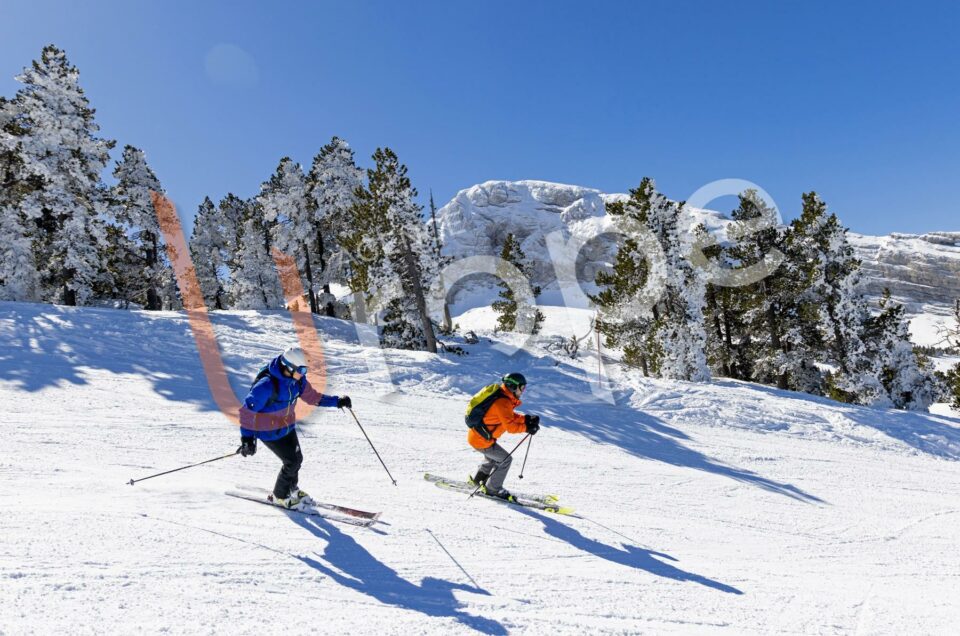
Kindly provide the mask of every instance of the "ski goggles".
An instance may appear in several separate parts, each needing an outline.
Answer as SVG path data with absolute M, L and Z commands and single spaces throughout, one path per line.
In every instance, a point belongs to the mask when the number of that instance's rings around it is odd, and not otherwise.
M 301 375 L 305 375 L 308 370 L 308 366 L 295 366 L 290 363 L 285 359 L 281 357 L 281 362 L 287 370 L 291 373 L 298 373 Z

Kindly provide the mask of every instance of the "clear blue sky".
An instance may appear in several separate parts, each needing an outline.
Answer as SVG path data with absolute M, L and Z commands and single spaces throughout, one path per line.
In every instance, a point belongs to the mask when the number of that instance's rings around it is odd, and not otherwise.
M 730 177 L 751 180 L 772 193 L 787 220 L 797 215 L 801 193 L 815 188 L 851 229 L 866 233 L 960 230 L 960 205 L 955 190 L 960 172 L 960 6 L 955 3 L 724 2 L 457 2 L 103 2 L 2 1 L 0 5 L 0 94 L 11 97 L 19 86 L 12 78 L 51 42 L 64 49 L 77 67 L 104 135 L 124 143 L 141 147 L 188 223 L 203 196 L 253 195 L 285 154 L 307 165 L 333 134 L 350 142 L 364 168 L 377 145 L 395 149 L 425 201 L 431 187 L 440 206 L 461 189 L 489 179 L 543 179 L 623 193 L 649 174 L 671 198 L 684 199 L 704 183 Z M 714 206 L 729 212 L 729 200 Z

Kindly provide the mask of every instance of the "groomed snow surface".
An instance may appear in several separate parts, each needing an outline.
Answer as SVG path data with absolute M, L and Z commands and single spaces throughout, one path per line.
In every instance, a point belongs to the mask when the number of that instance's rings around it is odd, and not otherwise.
M 610 393 L 597 387 L 595 351 L 576 361 L 552 357 L 539 345 L 508 358 L 488 336 L 461 356 L 388 351 L 389 379 L 378 350 L 361 347 L 352 324 L 317 318 L 327 360 L 328 393 L 345 394 L 399 484 L 394 488 L 352 418 L 336 409 L 318 409 L 302 424 L 302 486 L 317 498 L 383 512 L 383 523 L 365 530 L 223 496 L 238 483 L 271 487 L 279 462 L 263 445 L 253 458 L 236 457 L 129 486 L 128 480 L 234 451 L 239 436 L 211 399 L 185 315 L 0 303 L 0 393 L 4 430 L 0 474 L 0 633 L 452 634 L 715 633 L 956 633 L 960 613 L 960 417 L 942 406 L 934 416 L 843 406 L 826 400 L 722 379 L 704 385 L 650 381 L 614 373 Z M 531 381 L 522 409 L 542 414 L 544 426 L 532 444 L 522 482 L 517 457 L 507 487 L 559 494 L 582 518 L 554 516 L 442 491 L 421 480 L 425 471 L 462 478 L 475 469 L 479 456 L 466 445 L 462 415 L 468 395 L 507 370 L 522 371 Z M 236 311 L 212 315 L 233 386 L 241 393 L 261 365 L 294 338 L 287 313 Z M 506 436 L 510 449 L 521 437 Z

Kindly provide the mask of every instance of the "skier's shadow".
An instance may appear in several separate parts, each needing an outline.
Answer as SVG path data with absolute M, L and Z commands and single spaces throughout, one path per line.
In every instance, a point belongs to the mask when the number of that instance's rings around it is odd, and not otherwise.
M 562 523 L 546 514 L 542 514 L 528 508 L 516 507 L 517 511 L 541 522 L 547 534 L 589 554 L 625 566 L 646 571 L 655 575 L 683 582 L 689 581 L 727 593 L 742 595 L 742 591 L 736 588 L 700 575 L 685 571 L 667 562 L 678 560 L 667 554 L 621 543 L 623 550 L 587 537 L 575 529 Z
M 424 577 L 419 586 L 399 576 L 397 572 L 377 559 L 351 537 L 340 530 L 335 523 L 320 518 L 289 514 L 293 521 L 327 543 L 322 555 L 317 559 L 299 555 L 298 559 L 341 585 L 368 595 L 382 603 L 416 611 L 432 617 L 452 617 L 467 627 L 485 634 L 506 635 L 507 629 L 497 621 L 465 613 L 462 605 L 453 595 L 453 590 L 462 590 L 479 594 L 490 595 L 486 590 L 469 585 L 456 583 L 433 577 Z

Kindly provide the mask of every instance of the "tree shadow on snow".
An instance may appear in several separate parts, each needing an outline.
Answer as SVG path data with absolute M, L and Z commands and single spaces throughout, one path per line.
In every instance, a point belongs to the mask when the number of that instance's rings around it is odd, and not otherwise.
M 546 514 L 542 514 L 531 509 L 516 507 L 517 511 L 542 523 L 547 534 L 593 556 L 621 565 L 648 572 L 654 575 L 679 581 L 696 583 L 722 592 L 739 595 L 744 594 L 741 590 L 712 579 L 680 569 L 666 561 L 678 562 L 675 558 L 667 554 L 621 543 L 622 549 L 588 538 L 575 529 Z
M 189 403 L 204 411 L 219 411 L 212 397 L 186 313 L 153 312 L 84 307 L 80 308 L 45 304 L 2 302 L 0 308 L 0 379 L 14 383 L 23 391 L 34 392 L 66 384 L 87 385 L 91 375 L 101 371 L 119 375 L 132 374 L 148 380 L 157 394 L 173 402 Z M 231 384 L 240 400 L 262 364 L 277 353 L 265 343 L 261 358 L 252 360 L 235 355 L 221 347 L 223 360 Z M 222 339 L 227 340 L 236 334 L 256 333 L 259 323 L 255 320 L 262 312 L 249 316 L 211 312 L 209 316 Z M 121 401 L 122 388 L 117 388 L 117 394 L 105 397 Z M 12 323 L 11 329 L 2 324 L 7 321 Z M 248 346 L 244 355 L 250 355 Z
M 691 468 L 715 474 L 758 487 L 768 491 L 808 503 L 825 503 L 821 499 L 793 485 L 776 481 L 759 475 L 751 471 L 727 465 L 686 446 L 682 441 L 690 439 L 688 435 L 647 413 L 633 409 L 598 403 L 590 406 L 590 416 L 584 418 L 584 406 L 580 404 L 566 404 L 544 400 L 549 406 L 540 411 L 548 427 L 554 427 L 577 433 L 597 442 L 615 445 L 636 456 L 654 460 L 676 466 Z
M 417 585 L 403 578 L 394 570 L 377 559 L 351 537 L 337 528 L 335 523 L 320 518 L 291 514 L 290 518 L 296 523 L 327 543 L 320 560 L 305 556 L 296 558 L 343 586 L 368 595 L 382 603 L 419 612 L 427 616 L 453 618 L 465 626 L 485 634 L 504 635 L 508 633 L 505 627 L 494 620 L 468 614 L 462 610 L 463 606 L 453 595 L 453 590 L 461 590 L 480 594 L 489 595 L 485 590 L 469 585 L 456 583 L 433 577 L 426 577 Z
M 0 319 L 12 319 L 15 324 L 0 350 L 0 379 L 16 383 L 22 390 L 34 392 L 64 384 L 83 385 L 88 383 L 87 374 L 101 370 L 116 374 L 136 374 L 150 381 L 158 394 L 172 401 L 193 403 L 206 410 L 218 409 L 210 393 L 186 315 L 182 313 L 174 318 L 167 314 L 83 307 L 79 308 L 23 303 L 3 303 L 0 307 Z M 230 315 L 236 329 L 243 329 L 242 318 Z

